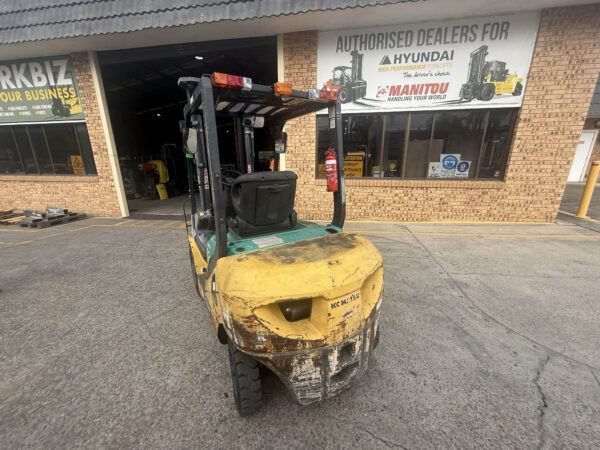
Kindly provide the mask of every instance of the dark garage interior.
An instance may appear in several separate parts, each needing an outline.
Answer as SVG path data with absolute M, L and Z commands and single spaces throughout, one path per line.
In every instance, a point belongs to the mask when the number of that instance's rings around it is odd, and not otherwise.
M 277 61 L 276 36 L 247 39 L 239 39 L 179 44 L 163 46 L 102 52 L 98 54 L 102 75 L 126 196 L 131 214 L 142 214 L 146 211 L 157 211 L 159 207 L 174 213 L 173 204 L 180 212 L 182 200 L 158 202 L 160 196 L 157 184 L 162 183 L 170 200 L 187 192 L 187 179 L 184 153 L 182 148 L 178 122 L 182 117 L 182 109 L 185 102 L 185 92 L 177 86 L 178 78 L 184 76 L 198 76 L 214 72 L 220 72 L 251 77 L 255 83 L 271 84 L 277 81 Z M 225 143 L 227 138 L 234 139 L 232 123 L 225 122 L 218 125 Z M 221 153 L 224 160 L 228 159 L 226 149 L 222 148 Z

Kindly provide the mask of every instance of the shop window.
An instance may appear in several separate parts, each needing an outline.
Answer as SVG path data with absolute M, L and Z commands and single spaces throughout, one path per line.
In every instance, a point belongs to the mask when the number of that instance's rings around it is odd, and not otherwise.
M 21 126 L 19 127 L 12 127 L 19 150 L 20 157 L 25 170 L 25 174 L 36 174 L 38 173 L 36 161 L 32 150 L 31 145 L 27 131 L 26 127 Z
M 374 115 L 349 115 L 343 117 L 342 122 L 344 133 L 345 173 L 347 177 L 359 177 L 370 176 L 378 158 L 377 152 L 380 146 L 382 116 Z M 334 137 L 329 127 L 328 117 L 319 116 L 318 163 L 317 171 L 319 176 L 325 176 L 325 155 L 330 144 L 334 141 Z
M 82 123 L 80 124 L 76 124 L 75 127 L 77 135 L 77 138 L 81 153 L 86 174 L 97 174 L 94 158 L 86 125 Z
M 19 173 L 49 175 L 82 175 L 97 174 L 88 134 L 85 124 L 73 124 L 31 125 L 0 126 L 0 173 Z
M 43 175 L 48 174 L 54 174 L 53 166 L 50 157 L 44 131 L 41 125 L 36 126 L 31 126 L 25 127 L 29 136 L 32 149 L 36 157 L 38 173 Z
M 73 167 L 74 163 L 77 166 L 79 159 L 79 166 L 83 168 L 83 164 L 73 126 L 64 127 L 59 125 L 44 125 L 44 130 L 54 169 L 55 174 L 74 174 Z
M 346 175 L 348 177 L 385 177 L 409 179 L 440 178 L 452 179 L 473 178 L 502 178 L 507 158 L 516 111 L 512 109 L 470 110 L 431 112 L 362 114 L 347 114 L 342 117 Z M 317 157 L 317 176 L 325 176 L 324 167 L 325 154 L 330 143 L 334 141 L 327 116 L 318 116 Z
M 342 122 L 344 133 L 345 172 L 347 177 L 398 176 L 400 166 L 402 159 L 407 114 L 368 114 L 366 115 L 349 115 L 343 117 Z M 334 140 L 327 117 L 319 116 L 318 121 L 319 132 L 318 141 L 318 176 L 324 176 L 324 160 L 328 147 Z
M 429 153 L 427 178 L 474 178 L 483 137 L 483 126 L 487 111 L 475 110 L 441 112 L 435 114 L 433 136 Z
M 11 127 L 2 126 L 0 129 L 0 173 L 5 174 L 23 173 L 24 171 L 18 151 L 18 149 Z
M 431 139 L 431 134 L 433 122 L 433 113 L 413 113 L 410 120 L 409 135 L 405 168 L 403 172 L 405 178 L 422 178 L 425 176 Z
M 508 156 L 514 123 L 516 118 L 516 114 L 514 110 L 490 110 L 487 126 L 486 135 L 484 142 L 481 162 L 479 168 L 478 177 L 483 178 L 500 178 L 504 176 L 504 170 Z
M 377 153 L 377 164 L 371 172 L 372 176 L 396 177 L 400 176 L 403 162 L 406 128 L 408 113 L 400 113 L 396 114 L 387 114 L 383 115 L 381 127 L 383 139 L 380 143 L 380 147 Z

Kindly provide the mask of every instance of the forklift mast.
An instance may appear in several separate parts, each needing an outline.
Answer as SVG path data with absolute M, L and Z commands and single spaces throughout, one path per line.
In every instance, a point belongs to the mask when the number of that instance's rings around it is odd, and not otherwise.
M 467 83 L 483 83 L 484 73 L 485 58 L 488 53 L 488 48 L 485 44 L 477 49 L 470 53 L 470 60 L 468 72 Z
M 362 80 L 362 66 L 363 54 L 361 54 L 356 50 L 351 51 L 352 60 L 352 64 L 351 81 L 358 81 Z

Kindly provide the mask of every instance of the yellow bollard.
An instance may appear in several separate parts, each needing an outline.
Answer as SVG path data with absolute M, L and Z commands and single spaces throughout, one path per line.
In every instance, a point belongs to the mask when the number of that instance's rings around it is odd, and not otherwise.
M 579 207 L 577 212 L 576 217 L 581 218 L 585 218 L 587 214 L 592 195 L 594 188 L 596 182 L 600 171 L 600 161 L 593 161 L 587 180 L 581 199 Z

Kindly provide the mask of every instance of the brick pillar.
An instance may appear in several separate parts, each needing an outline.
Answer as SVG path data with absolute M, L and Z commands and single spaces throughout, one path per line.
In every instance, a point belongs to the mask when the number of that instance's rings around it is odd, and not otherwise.
M 86 52 L 71 54 L 81 102 L 83 107 L 88 132 L 98 176 L 97 184 L 93 190 L 91 198 L 86 199 L 91 203 L 88 209 L 98 215 L 117 217 L 121 215 L 112 171 L 109 159 L 106 137 L 104 132 L 92 76 L 89 58 Z
M 321 219 L 326 220 L 332 218 L 333 204 L 332 194 L 325 192 L 325 186 L 315 188 L 316 143 L 316 114 L 310 114 L 286 123 L 288 141 L 286 159 L 286 169 L 298 173 L 298 182 L 295 208 L 303 219 Z M 291 82 L 295 89 L 306 90 L 317 87 L 316 71 L 318 34 L 315 30 L 284 35 L 283 47 L 285 82 Z
M 519 196 L 519 208 L 526 208 L 534 220 L 553 221 L 556 217 L 570 168 L 587 113 L 600 68 L 600 4 L 584 6 L 547 9 L 542 12 L 541 21 L 521 110 L 506 173 L 506 183 L 510 185 L 514 196 Z

